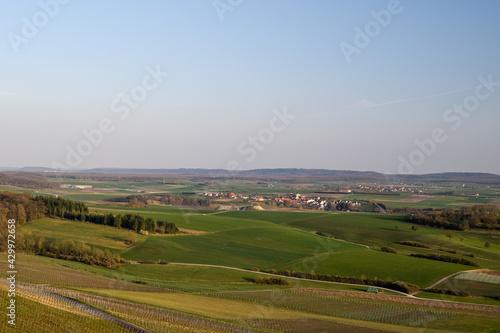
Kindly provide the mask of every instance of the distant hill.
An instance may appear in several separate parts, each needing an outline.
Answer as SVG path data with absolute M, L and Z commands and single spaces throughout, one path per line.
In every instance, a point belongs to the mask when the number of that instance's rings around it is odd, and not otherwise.
M 150 169 L 116 168 L 93 168 L 95 169 L 79 170 L 67 173 L 90 174 L 115 175 L 144 175 L 151 176 L 170 175 L 175 176 L 184 175 L 210 177 L 240 177 L 273 179 L 278 178 L 282 179 L 287 178 L 291 179 L 304 178 L 324 179 L 338 181 L 368 181 L 398 183 L 448 182 L 460 182 L 492 184 L 500 184 L 500 175 L 488 173 L 460 172 L 452 172 L 425 174 L 418 175 L 410 174 L 405 175 L 395 174 L 391 175 L 368 171 L 337 170 L 319 169 L 283 168 L 269 169 L 262 169 L 235 171 L 230 171 L 223 169 L 186 168 L 174 169 Z M 48 168 L 34 167 L 20 168 L 22 169 L 8 170 L 24 173 L 34 173 L 41 174 L 49 172 L 59 172 L 61 171 Z
M 193 169 L 186 168 L 176 169 L 125 169 L 101 168 L 82 171 L 84 173 L 123 174 L 166 175 L 189 175 L 212 176 L 256 177 L 316 177 L 334 179 L 334 180 L 361 181 L 365 180 L 399 182 L 438 182 L 442 181 L 451 182 L 500 183 L 500 175 L 488 173 L 458 172 L 435 173 L 431 174 L 413 175 L 403 175 L 395 174 L 391 175 L 368 171 L 337 170 L 319 169 L 283 168 L 271 169 L 260 169 L 237 171 L 230 171 L 223 169 L 203 169 L 199 168 Z
M 29 173 L 23 172 L 0 172 L 0 185 L 12 186 L 24 188 L 37 189 L 54 188 L 59 187 L 57 184 L 48 180 L 40 174 Z

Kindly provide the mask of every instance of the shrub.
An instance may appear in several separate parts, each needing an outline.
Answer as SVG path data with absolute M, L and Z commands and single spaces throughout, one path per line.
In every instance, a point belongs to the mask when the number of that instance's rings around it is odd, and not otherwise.
M 254 282 L 258 284 L 278 285 L 289 285 L 289 283 L 287 280 L 280 278 L 273 278 L 273 277 L 265 279 L 263 278 L 258 277 L 254 279 Z
M 418 242 L 412 241 L 401 241 L 397 243 L 399 244 L 409 246 L 415 247 L 428 248 L 430 248 L 426 245 Z
M 381 251 L 389 253 L 392 253 L 397 254 L 397 252 L 394 248 L 390 247 L 385 247 L 385 246 L 381 248 Z
M 148 283 L 143 281 L 138 280 L 134 280 L 133 282 L 132 280 L 132 283 L 144 285 L 148 285 Z

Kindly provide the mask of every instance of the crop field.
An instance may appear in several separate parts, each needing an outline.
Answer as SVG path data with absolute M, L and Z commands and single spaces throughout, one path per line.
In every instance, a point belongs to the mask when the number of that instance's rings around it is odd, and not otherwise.
M 296 291 L 276 290 L 267 291 L 211 293 L 210 296 L 249 302 L 255 304 L 273 304 L 277 307 L 330 316 L 362 320 L 373 322 L 391 323 L 413 327 L 420 327 L 428 329 L 437 328 L 442 328 L 449 324 L 447 329 L 456 331 L 469 330 L 479 322 L 490 325 L 497 325 L 500 321 L 495 313 L 485 314 L 483 318 L 480 310 L 472 311 L 459 311 L 450 309 L 417 305 L 386 302 L 374 299 L 360 299 L 349 297 L 305 293 Z
M 94 203 L 112 197 L 132 194 L 134 190 L 156 187 L 176 191 L 196 190 L 194 184 L 174 186 L 155 183 L 124 183 L 114 187 L 115 182 L 95 182 L 100 192 L 69 190 L 62 196 L 92 202 L 88 207 L 93 213 L 133 214 L 174 223 L 183 231 L 178 234 L 137 234 L 138 241 L 132 245 L 128 244 L 130 231 L 107 226 L 53 218 L 45 218 L 24 223 L 18 230 L 21 235 L 28 231 L 49 240 L 71 240 L 112 252 L 129 261 L 109 268 L 32 255 L 17 254 L 18 281 L 22 285 L 29 282 L 41 290 L 47 288 L 104 311 L 131 324 L 146 328 L 152 332 L 300 332 L 332 331 L 353 332 L 493 332 L 492 327 L 500 327 L 499 313 L 479 310 L 474 305 L 488 304 L 494 309 L 499 306 L 500 280 L 493 272 L 500 271 L 500 235 L 496 231 L 481 229 L 454 231 L 451 235 L 446 230 L 419 225 L 415 232 L 403 215 L 347 212 L 277 210 L 273 211 L 225 211 L 156 205 L 140 208 L 132 208 L 111 202 L 107 205 Z M 425 288 L 452 274 L 434 288 L 461 290 L 471 293 L 470 298 L 420 292 L 415 299 L 379 287 L 380 294 L 367 293 L 367 286 L 276 276 L 265 272 L 272 269 L 386 281 L 404 281 Z M 90 320 L 97 322 L 96 331 L 121 332 L 122 327 L 44 296 L 23 290 L 19 303 L 38 308 L 50 318 L 52 311 L 81 323 Z M 448 200 L 465 204 L 477 198 L 433 196 L 416 197 L 413 193 L 397 195 L 366 194 L 365 199 L 397 204 L 416 205 L 439 201 L 448 206 Z M 475 267 L 409 256 L 413 254 L 434 254 L 473 261 L 490 274 L 474 272 Z M 455 301 L 461 306 L 442 307 L 424 298 Z M 0 277 L 4 278 L 7 270 L 6 255 L 0 256 Z M 259 283 L 270 277 L 287 281 L 280 285 Z M 422 243 L 423 247 L 411 246 L 412 242 Z M 253 184 L 240 188 L 257 189 Z M 86 179 L 72 183 L 88 184 Z M 465 311 L 462 305 L 472 307 Z M 387 246 L 396 254 L 386 251 Z
M 500 273 L 492 274 L 483 273 L 477 272 L 466 272 L 458 275 L 454 277 L 455 279 L 460 280 L 466 280 L 479 282 L 484 283 L 496 284 L 500 285 Z
M 471 295 L 476 296 L 494 298 L 500 295 L 500 275 L 495 275 L 485 274 L 474 272 L 464 272 L 449 278 L 437 286 L 437 288 L 459 290 L 469 292 Z
M 274 332 L 316 332 L 318 328 L 325 327 L 330 331 L 335 328 L 341 328 L 348 332 L 377 332 L 396 331 L 403 329 L 407 332 L 418 332 L 410 327 L 404 327 L 396 325 L 346 318 L 340 318 L 281 307 L 273 303 L 259 304 L 261 303 L 190 294 L 174 293 L 165 294 L 136 292 L 119 292 L 115 291 L 82 289 L 87 293 L 92 293 L 106 298 L 110 297 L 118 299 L 126 304 L 137 303 L 180 312 L 193 316 L 209 316 L 219 321 L 226 321 L 233 325 L 240 325 L 253 327 L 250 331 L 254 331 L 256 327 L 264 329 L 270 329 Z M 299 327 L 292 326 L 295 322 Z M 158 310 L 154 312 L 163 312 Z
M 417 306 L 410 305 L 398 306 L 389 302 L 382 302 L 374 300 L 334 296 L 329 296 L 291 291 L 267 290 L 269 291 L 241 292 L 229 292 L 210 294 L 212 296 L 228 299 L 232 299 L 261 304 L 274 304 L 278 307 L 329 316 L 342 317 L 353 319 L 395 324 L 409 326 L 424 326 L 429 327 L 429 324 L 437 320 L 450 318 L 456 315 L 444 309 L 434 308 L 424 308 Z
M 455 231 L 453 239 L 446 238 L 445 231 L 434 228 L 419 226 L 418 232 L 413 231 L 411 223 L 404 222 L 402 216 L 394 215 L 354 214 L 309 213 L 245 211 L 243 212 L 226 212 L 221 215 L 245 219 L 272 221 L 279 224 L 298 228 L 312 232 L 320 232 L 335 238 L 367 245 L 376 248 L 387 246 L 393 247 L 402 254 L 419 253 L 425 253 L 431 250 L 405 246 L 397 243 L 403 241 L 414 241 L 429 245 L 433 249 L 456 249 L 460 253 L 467 254 L 474 253 L 478 256 L 474 260 L 478 261 L 482 266 L 493 269 L 499 268 L 500 262 L 500 247 L 498 243 L 498 235 L 493 233 L 481 230 L 473 230 L 465 232 L 459 232 Z M 492 244 L 488 249 L 484 248 L 486 240 Z
M 92 332 L 101 333 L 124 333 L 129 331 L 113 323 L 89 314 L 77 307 L 45 295 L 26 291 L 22 292 L 18 291 L 16 297 L 16 326 L 11 326 L 4 317 L 0 322 L 0 331 L 5 333 L 10 332 L 32 332 L 36 333 L 53 332 L 89 332 L 89 327 L 92 327 Z M 0 283 L 0 299 L 2 304 L 6 304 L 8 300 L 8 289 L 5 284 Z
M 274 269 L 302 271 L 348 276 L 400 280 L 416 284 L 425 287 L 445 276 L 459 271 L 470 270 L 468 266 L 409 257 L 411 253 L 437 252 L 432 249 L 422 249 L 396 244 L 400 241 L 416 241 L 442 248 L 459 250 L 464 253 L 477 253 L 475 260 L 483 267 L 494 269 L 500 265 L 497 254 L 499 250 L 496 245 L 486 249 L 482 246 L 487 239 L 492 239 L 493 234 L 478 232 L 467 232 L 463 241 L 449 241 L 441 230 L 423 227 L 417 232 L 411 231 L 411 224 L 401 221 L 401 217 L 364 214 L 338 214 L 287 212 L 264 212 L 246 211 L 242 212 L 223 212 L 219 214 L 198 215 L 159 213 L 138 213 L 143 215 L 174 222 L 180 227 L 208 232 L 196 235 L 159 235 L 139 236 L 139 242 L 131 247 L 125 244 L 128 232 L 114 228 L 78 222 L 46 219 L 28 223 L 25 227 L 48 238 L 62 238 L 71 237 L 76 241 L 103 248 L 107 248 L 126 259 L 141 261 L 146 260 L 218 265 L 243 268 L 257 267 L 262 270 Z M 378 250 L 381 246 L 392 246 L 402 253 L 398 254 L 385 253 Z M 322 237 L 314 234 L 316 230 L 339 239 Z M 380 265 L 388 261 L 392 265 Z

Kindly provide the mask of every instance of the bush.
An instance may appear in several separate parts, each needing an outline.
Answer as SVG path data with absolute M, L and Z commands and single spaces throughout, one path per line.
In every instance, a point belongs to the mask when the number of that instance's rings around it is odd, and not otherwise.
M 144 285 L 148 285 L 148 283 L 143 281 L 138 280 L 134 280 L 133 282 L 132 280 L 132 283 Z
M 394 248 L 390 247 L 382 247 L 381 250 L 382 251 L 384 252 L 397 254 L 397 252 Z
M 138 242 L 138 237 L 136 233 L 132 231 L 130 231 L 128 232 L 127 241 L 125 243 L 128 245 L 133 245 Z
M 43 256 L 85 263 L 91 265 L 96 265 L 106 267 L 110 267 L 120 263 L 124 263 L 124 260 L 117 255 L 113 255 L 107 249 L 104 251 L 98 248 L 92 248 L 83 243 L 75 243 L 71 240 L 57 240 L 53 241 L 44 241 L 42 245 L 39 253 Z
M 428 248 L 430 248 L 426 245 L 418 242 L 412 241 L 401 241 L 397 243 L 399 244 L 409 246 L 415 247 Z
M 289 283 L 287 280 L 280 278 L 268 278 L 266 279 L 258 277 L 254 279 L 254 282 L 258 284 L 278 285 L 289 285 Z

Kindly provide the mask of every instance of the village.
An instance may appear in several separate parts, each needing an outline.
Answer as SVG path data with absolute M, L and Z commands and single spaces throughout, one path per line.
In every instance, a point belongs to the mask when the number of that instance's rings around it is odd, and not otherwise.
M 362 204 L 357 201 L 335 199 L 331 198 L 325 198 L 318 196 L 307 196 L 296 193 L 291 193 L 284 195 L 266 195 L 268 196 L 238 194 L 226 192 L 204 192 L 203 196 L 211 198 L 232 199 L 237 200 L 237 199 L 255 202 L 260 202 L 272 205 L 288 207 L 308 207 L 321 210 L 346 210 L 344 211 L 354 210 Z

